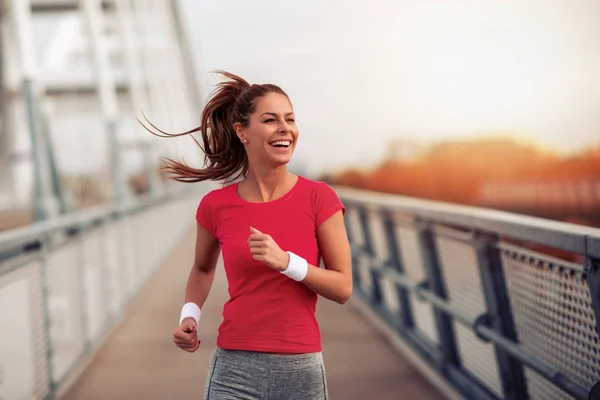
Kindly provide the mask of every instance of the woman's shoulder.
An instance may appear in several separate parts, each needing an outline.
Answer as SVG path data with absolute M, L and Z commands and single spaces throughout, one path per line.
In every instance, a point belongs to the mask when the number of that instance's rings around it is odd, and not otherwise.
M 326 182 L 318 180 L 312 179 L 307 178 L 299 175 L 299 179 L 302 179 L 304 187 L 308 189 L 312 192 L 318 194 L 326 192 L 335 192 L 335 190 Z
M 301 180 L 304 186 L 310 188 L 316 188 L 321 186 L 325 183 L 324 182 L 314 179 L 309 178 L 301 175 L 298 175 L 298 179 Z
M 310 194 L 309 195 L 312 209 L 317 226 L 319 226 L 327 219 L 336 212 L 340 210 L 345 214 L 345 207 L 334 188 L 324 181 L 314 180 L 302 177 L 304 186 Z
M 223 186 L 210 189 L 203 195 L 201 202 L 206 203 L 221 204 L 231 197 L 235 192 L 234 184 L 223 185 Z
M 326 202 L 339 202 L 340 198 L 334 188 L 324 181 L 310 179 L 304 177 L 300 177 L 303 181 L 303 186 L 306 192 L 308 192 L 313 202 L 317 202 L 317 203 L 325 201 Z

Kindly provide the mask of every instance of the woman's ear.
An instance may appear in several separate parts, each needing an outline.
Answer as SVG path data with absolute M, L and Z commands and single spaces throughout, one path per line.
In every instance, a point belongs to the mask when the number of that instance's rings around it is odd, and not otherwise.
M 242 124 L 238 122 L 235 122 L 233 126 L 237 136 L 242 143 L 247 143 L 246 133 L 244 132 Z

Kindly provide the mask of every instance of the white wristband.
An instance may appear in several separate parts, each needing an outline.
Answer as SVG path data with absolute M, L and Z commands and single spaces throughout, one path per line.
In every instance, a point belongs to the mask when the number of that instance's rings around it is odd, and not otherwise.
M 303 258 L 293 253 L 288 251 L 290 259 L 286 270 L 280 272 L 281 273 L 297 281 L 302 281 L 306 277 L 308 269 L 308 265 L 307 261 Z
M 192 317 L 195 321 L 197 326 L 201 315 L 201 311 L 199 307 L 195 303 L 189 302 L 182 307 L 179 323 L 180 326 L 181 324 L 185 318 Z

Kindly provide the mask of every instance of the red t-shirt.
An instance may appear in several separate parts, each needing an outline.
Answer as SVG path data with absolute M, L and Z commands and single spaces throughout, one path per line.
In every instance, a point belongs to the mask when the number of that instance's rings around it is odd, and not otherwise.
M 237 193 L 237 183 L 210 192 L 201 200 L 196 213 L 197 222 L 209 232 L 220 242 L 230 298 L 223 307 L 223 321 L 219 328 L 217 345 L 225 349 L 283 353 L 306 353 L 322 351 L 320 329 L 315 315 L 317 295 L 312 289 L 270 268 L 260 261 L 254 260 L 247 244 L 251 226 L 271 236 L 282 250 L 292 252 L 306 259 L 309 264 L 320 267 L 321 255 L 317 240 L 317 227 L 339 210 L 346 211 L 335 191 L 327 184 L 300 177 L 294 187 L 285 195 L 278 199 L 262 203 L 254 203 L 243 200 Z

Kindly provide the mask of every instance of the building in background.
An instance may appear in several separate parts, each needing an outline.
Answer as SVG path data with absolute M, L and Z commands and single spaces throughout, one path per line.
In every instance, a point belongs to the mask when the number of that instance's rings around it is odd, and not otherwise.
M 166 184 L 154 172 L 159 156 L 173 157 L 194 164 L 201 162 L 201 153 L 191 138 L 163 139 L 153 136 L 142 128 L 135 119 L 143 113 L 160 128 L 169 131 L 183 131 L 197 126 L 202 101 L 186 39 L 181 25 L 176 1 L 162 0 L 0 0 L 0 164 L 0 211 L 14 215 L 19 209 L 34 219 L 41 219 L 74 209 L 114 200 L 122 201 L 137 194 L 164 190 Z
M 518 179 L 488 180 L 481 185 L 477 194 L 476 204 L 482 207 L 491 208 L 540 217 L 593 226 L 600 226 L 600 179 L 593 177 L 584 178 L 574 177 L 575 178 Z

